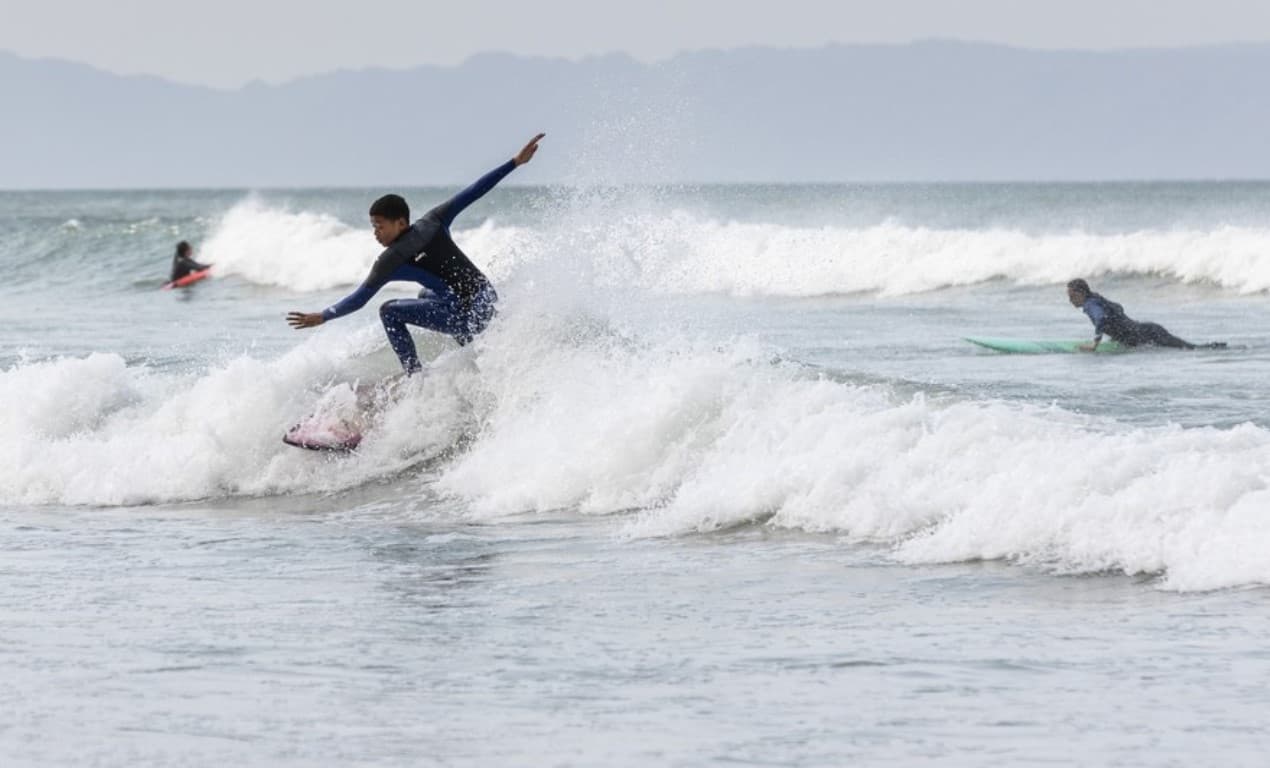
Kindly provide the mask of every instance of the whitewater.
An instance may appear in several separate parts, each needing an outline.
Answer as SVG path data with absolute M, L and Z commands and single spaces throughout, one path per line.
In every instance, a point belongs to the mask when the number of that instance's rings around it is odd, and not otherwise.
M 924 759 L 993 766 L 1061 762 L 1074 741 L 1091 765 L 1256 764 L 1264 749 L 1264 692 L 1270 551 L 1270 184 L 1192 183 L 497 189 L 456 222 L 455 239 L 499 288 L 499 317 L 472 346 L 417 332 L 427 372 L 406 382 L 354 454 L 329 455 L 289 448 L 279 438 L 299 418 L 397 372 L 373 307 L 410 292 L 392 285 L 362 312 L 307 332 L 287 328 L 286 311 L 318 311 L 357 286 L 377 254 L 364 213 L 376 190 L 0 192 L 0 263 L 6 267 L 0 335 L 0 670 L 7 680 L 0 747 L 5 764 L 676 764 L 909 764 Z M 1062 291 L 1073 276 L 1190 341 L 1227 341 L 1229 349 L 1102 356 L 993 354 L 961 337 L 1088 338 L 1093 329 Z M 159 291 L 177 239 L 214 265 L 214 278 L 181 291 Z M 403 190 L 420 211 L 454 190 Z

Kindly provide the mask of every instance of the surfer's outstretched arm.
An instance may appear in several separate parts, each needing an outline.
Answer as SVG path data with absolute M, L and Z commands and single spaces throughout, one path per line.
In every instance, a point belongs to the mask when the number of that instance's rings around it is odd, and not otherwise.
M 533 138 L 516 156 L 483 176 L 449 200 L 433 210 L 443 226 L 448 227 L 461 212 L 492 189 L 515 168 L 528 162 L 538 149 L 537 144 L 546 135 L 541 133 Z
M 387 282 L 374 279 L 373 273 L 359 287 L 343 299 L 318 313 L 310 313 L 292 312 L 288 314 L 287 321 L 293 328 L 300 329 L 320 325 L 328 320 L 332 320 L 352 313 L 362 308 L 383 286 Z
M 383 252 L 362 284 L 349 295 L 318 313 L 290 312 L 287 317 L 287 321 L 293 328 L 300 329 L 317 326 L 327 321 L 350 314 L 360 309 L 389 281 L 394 270 L 399 266 L 402 259 L 391 246 Z
M 298 330 L 299 329 L 314 327 L 322 324 L 324 320 L 321 313 L 289 312 L 286 319 L 289 325 Z

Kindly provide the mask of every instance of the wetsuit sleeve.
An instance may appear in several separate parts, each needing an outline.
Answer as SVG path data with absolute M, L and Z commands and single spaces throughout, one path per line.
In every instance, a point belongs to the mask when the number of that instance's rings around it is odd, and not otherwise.
M 174 257 L 173 266 L 171 272 L 171 280 L 176 280 L 193 272 L 206 269 L 211 265 L 204 265 L 195 261 L 190 257 L 178 255 Z
M 350 294 L 321 312 L 323 319 L 327 321 L 347 315 L 360 309 L 388 282 L 393 272 L 405 261 L 395 249 L 390 247 L 384 251 L 374 264 L 365 280 Z
M 1103 328 L 1107 318 L 1106 308 L 1099 302 L 1091 300 L 1084 303 L 1082 307 L 1083 311 L 1088 315 L 1094 325 L 1095 333 L 1099 337 L 1103 335 Z
M 448 228 L 455 218 L 467 207 L 486 194 L 513 170 L 516 166 L 514 160 L 509 160 L 483 176 L 471 185 L 446 202 L 434 209 L 435 213 L 443 226 Z

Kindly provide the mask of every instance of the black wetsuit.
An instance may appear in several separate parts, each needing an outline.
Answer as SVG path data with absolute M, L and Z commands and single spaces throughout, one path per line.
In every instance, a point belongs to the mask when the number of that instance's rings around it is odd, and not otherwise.
M 187 256 L 176 254 L 173 261 L 170 280 L 174 282 L 188 275 L 193 272 L 207 269 L 210 265 L 204 265 Z
M 1134 321 L 1126 315 L 1121 305 L 1107 299 L 1096 293 L 1091 293 L 1081 307 L 1094 324 L 1096 336 L 1100 338 L 1105 335 L 1125 346 L 1153 345 L 1172 348 L 1193 349 L 1197 346 L 1175 336 L 1157 323 Z

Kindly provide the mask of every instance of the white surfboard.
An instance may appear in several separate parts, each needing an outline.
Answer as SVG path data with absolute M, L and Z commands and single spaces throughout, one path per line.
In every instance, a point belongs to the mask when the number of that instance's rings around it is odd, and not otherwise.
M 290 428 L 283 437 L 283 443 L 297 447 L 312 450 L 347 452 L 355 450 L 362 442 L 366 433 L 372 426 L 376 416 L 394 399 L 403 376 L 396 376 L 382 382 L 363 385 L 345 384 L 333 388 L 322 397 L 314 411 Z

